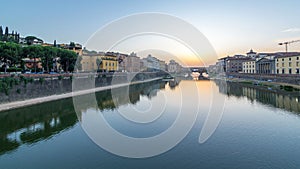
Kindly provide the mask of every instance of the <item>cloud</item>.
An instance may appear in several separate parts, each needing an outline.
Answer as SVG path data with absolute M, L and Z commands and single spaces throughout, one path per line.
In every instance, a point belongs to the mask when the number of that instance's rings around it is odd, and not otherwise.
M 288 29 L 281 31 L 285 33 L 294 32 L 300 32 L 300 28 L 290 28 Z

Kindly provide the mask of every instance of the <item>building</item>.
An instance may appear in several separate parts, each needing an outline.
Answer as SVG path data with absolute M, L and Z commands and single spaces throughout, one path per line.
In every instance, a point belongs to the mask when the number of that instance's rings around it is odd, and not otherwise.
M 232 57 L 227 57 L 226 62 L 226 73 L 239 73 L 243 72 L 243 62 L 250 60 L 252 58 L 249 58 L 243 55 L 236 55 Z
M 243 73 L 249 73 L 253 74 L 256 73 L 256 59 L 252 59 L 252 58 L 248 60 L 243 62 L 242 65 L 243 63 Z
M 276 70 L 276 74 L 300 74 L 300 53 L 285 53 L 287 54 L 283 54 L 276 56 L 275 61 Z
M 225 73 L 226 71 L 226 62 L 227 58 L 229 58 L 229 56 L 228 56 L 226 57 L 225 57 L 218 59 L 217 63 L 216 64 L 216 73 L 219 73 L 217 74 L 221 73 Z
M 142 66 L 143 64 L 143 70 L 153 71 L 157 71 L 160 70 L 160 66 L 159 59 L 158 59 L 155 57 L 154 57 L 149 54 L 147 57 L 142 59 L 143 63 Z
M 267 56 L 261 58 L 257 58 L 256 63 L 256 73 L 261 74 L 275 74 L 275 59 L 274 61 L 275 54 Z
M 132 52 L 131 54 L 124 58 L 123 64 L 124 66 L 124 70 L 127 72 L 140 72 L 141 68 L 141 62 L 140 58 L 135 54 L 137 53 Z
M 24 63 L 24 67 L 26 70 L 31 69 L 35 69 L 35 68 L 39 69 L 43 69 L 42 62 L 41 63 L 41 58 L 30 58 L 32 59 L 28 58 L 24 58 L 26 59 L 22 59 Z
M 58 44 L 58 47 L 69 50 L 74 51 L 77 55 L 82 56 L 83 54 L 82 45 L 77 43 L 72 42 L 69 44 Z
M 166 71 L 166 65 L 165 61 L 159 60 L 159 64 L 160 68 L 158 68 L 162 71 Z
M 254 59 L 257 57 L 257 53 L 255 52 L 251 49 L 247 54 L 247 57 Z
M 81 64 L 82 66 L 82 71 L 86 72 L 93 71 L 109 72 L 113 72 L 118 70 L 118 60 L 116 56 L 112 55 L 109 53 L 107 53 L 103 55 L 103 53 L 89 53 L 91 54 L 86 54 L 82 56 Z
M 174 60 L 170 60 L 169 64 L 168 65 L 168 72 L 171 73 L 179 73 L 181 71 L 181 67 L 179 63 L 178 63 Z

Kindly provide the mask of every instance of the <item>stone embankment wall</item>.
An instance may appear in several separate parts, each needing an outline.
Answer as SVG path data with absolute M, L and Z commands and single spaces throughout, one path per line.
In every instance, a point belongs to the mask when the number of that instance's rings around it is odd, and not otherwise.
M 285 83 L 293 84 L 296 85 L 300 85 L 300 75 L 283 75 L 269 74 L 271 75 L 263 74 L 265 75 L 259 74 L 251 74 L 233 73 L 228 73 L 227 76 L 228 77 L 240 78 L 247 79 L 263 81 L 267 81 L 270 80 L 274 82 Z
M 76 83 L 80 83 L 84 84 L 88 80 L 94 82 L 95 82 L 95 87 L 99 87 L 111 85 L 112 81 L 115 84 L 121 83 L 125 83 L 135 81 L 139 81 L 164 76 L 160 73 L 140 73 L 135 75 L 121 74 L 116 76 L 112 75 L 103 75 L 95 76 L 91 75 L 77 78 L 76 75 L 71 77 L 67 77 L 60 79 L 55 78 L 53 79 L 45 79 L 41 81 L 38 78 L 26 84 L 22 83 L 18 84 L 19 85 L 14 85 L 9 89 L 7 93 L 3 92 L 0 92 L 0 104 L 17 101 L 19 101 L 36 98 L 67 93 L 72 92 L 72 81 L 76 80 Z

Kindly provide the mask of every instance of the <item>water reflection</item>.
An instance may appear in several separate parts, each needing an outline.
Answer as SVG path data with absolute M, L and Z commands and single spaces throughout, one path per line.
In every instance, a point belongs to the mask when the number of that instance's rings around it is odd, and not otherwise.
M 270 89 L 259 86 L 254 86 L 240 83 L 228 82 L 221 80 L 216 80 L 215 82 L 219 88 L 219 92 L 225 94 L 229 96 L 234 96 L 239 98 L 242 97 L 247 97 L 252 102 L 257 101 L 263 104 L 271 106 L 289 111 L 293 112 L 297 114 L 300 114 L 300 92 L 290 92 L 280 91 L 270 90 Z
M 46 103 L 8 111 L 0 112 L 0 155 L 8 153 L 17 149 L 23 144 L 34 144 L 53 137 L 53 136 L 73 127 L 78 122 L 74 109 L 72 99 L 66 99 L 62 100 L 56 101 Z M 226 82 L 224 81 L 215 81 L 215 83 L 218 87 L 219 92 L 231 97 L 233 96 L 238 98 L 247 97 L 252 102 L 256 101 L 260 103 L 293 112 L 296 114 L 300 114 L 300 96 L 299 92 L 293 93 L 281 91 L 272 91 L 267 89 L 250 86 L 243 84 Z M 118 101 L 116 105 L 113 101 L 110 90 L 96 93 L 96 97 L 97 103 L 96 107 L 88 102 L 82 105 L 82 113 L 91 108 L 102 110 L 113 110 L 121 106 L 131 104 L 138 104 L 143 96 L 149 99 L 155 98 L 160 90 L 166 90 L 166 85 L 173 91 L 181 84 L 183 79 L 178 78 L 173 81 L 165 82 L 161 81 L 157 81 L 141 84 L 132 85 L 128 88 L 126 87 L 117 89 L 118 93 L 117 97 Z M 129 91 L 129 101 L 128 97 L 123 94 Z M 83 117 L 79 114 L 79 118 Z M 207 92 L 209 91 L 207 87 Z
M 49 139 L 54 135 L 75 125 L 78 121 L 75 112 L 72 99 L 62 99 L 64 100 L 55 101 L 31 106 L 7 111 L 0 112 L 0 155 L 17 149 L 21 144 L 33 144 L 40 141 Z M 126 87 L 117 89 L 119 91 L 118 96 L 119 101 L 117 106 L 113 101 L 110 90 L 96 93 L 97 105 L 97 109 L 104 110 L 112 110 L 117 108 L 122 105 L 131 104 L 135 104 L 139 101 L 141 96 L 145 96 L 149 98 L 155 97 L 158 91 L 164 89 L 167 82 L 157 81 L 147 83 L 134 85 L 127 88 Z M 122 94 L 129 89 L 129 95 L 130 101 Z M 91 104 L 87 103 L 82 108 L 86 110 L 91 108 Z M 80 114 L 78 118 L 82 118 Z
M 66 100 L 56 101 L 45 104 L 41 104 L 23 108 L 2 112 L 0 114 L 0 154 L 1 154 L 17 149 L 20 145 L 25 144 L 32 144 L 37 142 L 41 140 L 45 140 L 50 138 L 54 135 L 76 124 L 77 120 L 72 104 L 72 100 L 68 99 Z

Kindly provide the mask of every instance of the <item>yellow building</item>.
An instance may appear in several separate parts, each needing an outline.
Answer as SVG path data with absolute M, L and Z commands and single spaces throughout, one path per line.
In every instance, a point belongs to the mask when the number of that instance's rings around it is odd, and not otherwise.
M 118 70 L 118 61 L 116 56 L 110 56 L 99 54 L 90 54 L 86 55 L 83 55 L 82 58 L 81 63 L 82 67 L 82 71 L 88 72 L 91 71 L 97 71 L 99 66 L 99 71 L 107 72 L 116 71 Z
M 300 54 L 289 54 L 290 53 L 281 56 L 277 56 L 275 60 L 276 72 L 276 74 L 300 74 Z

